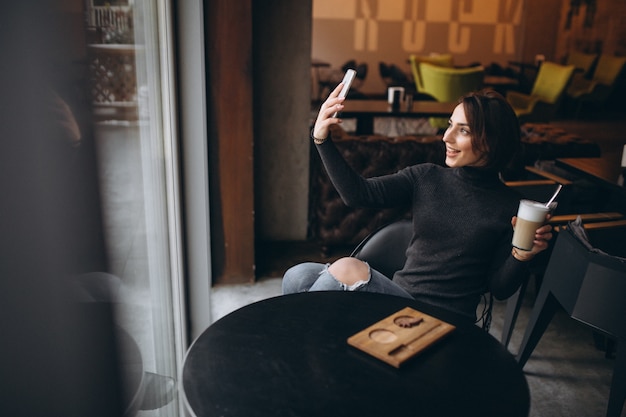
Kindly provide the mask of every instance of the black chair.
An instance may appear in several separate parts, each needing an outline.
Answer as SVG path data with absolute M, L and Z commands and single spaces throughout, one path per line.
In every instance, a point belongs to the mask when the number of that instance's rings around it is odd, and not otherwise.
M 540 288 L 553 245 L 548 250 L 541 252 L 531 266 L 529 279 L 525 280 L 515 294 L 510 297 L 507 302 L 501 336 L 501 342 L 506 348 L 509 345 L 517 318 L 523 302 L 523 298 L 527 289 L 530 278 L 534 277 L 537 292 Z M 583 221 L 596 222 L 599 224 L 606 221 L 618 221 L 624 217 L 620 212 L 600 212 L 597 213 L 558 215 L 553 217 L 549 223 L 554 227 L 553 234 L 556 237 L 559 226 L 575 220 L 577 217 L 581 217 Z
M 582 228 L 572 223 L 558 234 L 535 305 L 522 341 L 517 359 L 521 367 L 525 365 L 557 310 L 561 307 L 573 318 L 616 341 L 617 351 L 606 416 L 617 417 L 621 415 L 626 395 L 626 304 L 626 259 L 603 252 L 607 250 L 623 252 L 626 247 L 626 221 L 615 221 L 602 224 L 598 223 L 588 226 L 585 233 L 581 232 Z M 593 247 L 600 246 L 600 242 L 610 244 L 599 250 Z M 612 227 L 605 226 L 612 223 Z
M 362 63 L 357 65 L 355 69 L 356 73 L 355 77 L 362 82 L 366 79 L 368 72 L 368 64 L 366 63 Z
M 417 93 L 415 84 L 412 80 L 411 76 L 395 64 L 390 64 L 388 65 L 384 62 L 379 62 L 379 73 L 382 80 L 388 88 L 389 87 L 399 86 L 405 88 L 405 94 L 413 94 Z
M 318 99 L 320 100 L 332 91 L 340 81 L 341 82 L 345 73 L 349 69 L 353 69 L 356 71 L 356 75 L 347 96 L 348 99 L 363 99 L 367 96 L 359 90 L 365 81 L 368 73 L 368 63 L 362 63 L 358 64 L 356 60 L 352 59 L 347 61 L 339 68 L 330 69 L 325 79 L 318 79 Z
M 357 68 L 357 64 L 356 60 L 352 59 L 344 63 L 341 67 L 342 72 L 344 73 L 349 69 L 355 69 L 356 66 Z
M 399 221 L 386 225 L 376 230 L 370 234 L 362 241 L 358 245 L 353 251 L 350 256 L 366 261 L 373 268 L 390 278 L 403 267 L 406 260 L 406 256 L 405 252 L 409 245 L 412 234 L 412 224 L 410 220 L 399 220 Z

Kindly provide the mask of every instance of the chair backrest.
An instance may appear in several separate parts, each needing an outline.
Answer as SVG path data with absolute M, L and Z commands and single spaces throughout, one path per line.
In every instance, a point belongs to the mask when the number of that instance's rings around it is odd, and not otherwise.
M 366 77 L 368 72 L 368 64 L 366 63 L 362 63 L 357 65 L 355 69 L 356 73 L 355 77 L 361 80 L 365 80 Z
M 484 78 L 484 67 L 479 66 L 464 68 L 451 68 L 438 66 L 429 63 L 421 62 L 419 66 L 423 84 L 424 92 L 432 96 L 439 102 L 456 102 L 462 96 L 472 91 L 478 90 L 482 87 Z
M 556 104 L 560 99 L 564 92 L 571 78 L 575 68 L 575 65 L 561 65 L 551 62 L 543 62 L 539 70 L 530 95 L 538 98 L 542 101 L 552 104 Z
M 566 62 L 566 65 L 574 65 L 575 69 L 579 70 L 582 76 L 587 75 L 590 71 L 594 63 L 598 56 L 597 54 L 589 54 L 581 52 L 575 51 L 571 51 L 568 55 Z
M 612 86 L 617 78 L 620 74 L 626 62 L 626 57 L 619 57 L 602 54 L 599 59 L 593 75 L 593 80 L 597 82 L 608 86 Z
M 615 256 L 590 250 L 584 242 L 575 235 L 571 226 L 559 232 L 545 273 L 543 285 L 553 294 L 570 316 L 616 337 L 621 338 L 626 337 L 626 327 L 622 318 L 626 316 L 626 304 L 623 300 L 626 296 L 626 261 Z M 626 227 L 614 227 L 612 228 L 600 228 L 587 230 L 592 246 L 602 248 L 606 243 L 610 243 L 618 239 L 623 250 Z
M 411 54 L 409 58 L 412 73 L 417 92 L 424 93 L 423 88 L 423 83 L 422 78 L 420 72 L 419 63 L 424 62 L 439 66 L 446 67 L 453 67 L 453 56 L 449 54 L 445 54 L 422 56 L 415 55 Z
M 406 252 L 413 234 L 412 223 L 410 220 L 401 220 L 382 227 L 373 232 L 362 241 L 354 250 L 351 255 L 352 256 L 367 262 L 373 268 L 382 273 L 389 278 L 392 278 L 396 271 L 402 269 L 406 260 Z

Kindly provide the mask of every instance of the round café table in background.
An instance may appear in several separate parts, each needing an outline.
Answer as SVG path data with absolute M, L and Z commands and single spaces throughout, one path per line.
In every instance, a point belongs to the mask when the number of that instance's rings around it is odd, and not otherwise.
M 182 373 L 182 392 L 188 412 L 197 417 L 226 416 L 334 416 L 438 416 L 528 416 L 530 404 L 528 385 L 522 371 L 512 355 L 493 337 L 474 324 L 449 312 L 411 300 L 388 295 L 354 292 L 312 292 L 275 297 L 246 306 L 218 320 L 202 333 L 187 352 Z M 405 307 L 410 307 L 457 326 L 454 331 L 397 369 L 347 344 L 347 338 Z

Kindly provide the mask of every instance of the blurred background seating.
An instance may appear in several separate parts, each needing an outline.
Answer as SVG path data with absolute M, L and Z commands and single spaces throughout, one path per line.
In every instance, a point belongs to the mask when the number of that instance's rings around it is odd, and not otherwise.
M 591 104 L 600 107 L 606 103 L 614 88 L 616 81 L 623 70 L 626 61 L 626 57 L 619 57 L 603 54 L 599 58 L 590 80 L 583 77 L 575 77 L 566 92 L 568 99 L 576 105 L 574 116 L 579 117 L 584 104 Z
M 340 68 L 324 67 L 319 69 L 318 74 L 318 101 L 324 101 L 328 95 L 342 80 L 346 71 L 349 69 L 353 69 L 357 72 L 355 78 L 353 81 L 347 97 L 349 99 L 362 99 L 367 97 L 359 89 L 364 83 L 368 73 L 368 67 L 367 63 L 358 63 L 352 59 L 345 62 Z
M 568 65 L 566 66 L 551 62 L 545 62 L 541 64 L 537 77 L 534 82 L 530 95 L 515 91 L 508 91 L 506 97 L 520 120 L 520 123 L 527 122 L 548 122 L 553 119 L 562 101 L 562 98 L 574 71 L 574 65 Z
M 453 67 L 453 58 L 451 54 L 421 55 L 417 55 L 411 54 L 409 57 L 409 61 L 412 73 L 416 91 L 420 93 L 428 93 L 424 90 L 424 86 L 420 70 L 419 64 L 423 62 L 442 67 L 446 67 L 450 68 Z
M 425 62 L 420 62 L 418 66 L 422 82 L 422 92 L 431 96 L 440 102 L 456 102 L 462 96 L 470 92 L 481 89 L 483 85 L 484 73 L 484 67 L 478 66 L 463 68 L 454 68 L 435 65 Z M 448 118 L 430 118 L 430 124 L 439 129 L 445 129 L 448 125 Z

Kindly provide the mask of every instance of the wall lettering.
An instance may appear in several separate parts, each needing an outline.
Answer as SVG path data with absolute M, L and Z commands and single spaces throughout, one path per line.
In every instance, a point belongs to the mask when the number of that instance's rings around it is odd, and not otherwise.
M 447 26 L 445 44 L 449 53 L 467 53 L 476 48 L 484 48 L 485 44 L 491 44 L 493 54 L 516 54 L 518 30 L 521 20 L 523 0 L 356 0 L 348 1 L 314 0 L 313 19 L 322 20 L 352 21 L 353 46 L 356 51 L 378 51 L 382 47 L 380 38 L 386 35 L 381 28 L 381 24 L 397 23 L 400 27 L 399 46 L 407 53 L 420 53 L 427 51 L 432 31 L 439 33 L 437 27 L 443 24 Z M 336 22 L 343 37 L 347 35 L 345 28 L 350 27 L 345 23 Z M 479 36 L 486 33 L 491 33 L 489 37 Z
M 525 0 L 313 0 L 313 23 L 312 56 L 328 62 L 337 67 L 350 60 L 367 63 L 373 72 L 380 62 L 393 63 L 409 73 L 408 58 L 409 54 L 453 54 L 455 65 L 463 65 L 479 62 L 485 65 L 495 62 L 505 66 L 508 61 L 518 59 L 521 33 L 521 19 Z M 362 88 L 375 90 L 381 88 L 378 78 L 368 76 L 368 83 Z

